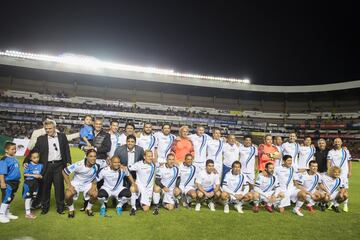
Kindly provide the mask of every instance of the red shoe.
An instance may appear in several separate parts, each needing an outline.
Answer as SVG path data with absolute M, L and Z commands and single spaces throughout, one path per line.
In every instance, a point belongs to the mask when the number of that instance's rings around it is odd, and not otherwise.
M 252 211 L 255 213 L 258 213 L 259 211 L 259 206 L 255 205 L 252 207 Z
M 265 209 L 269 212 L 272 213 L 273 211 L 272 207 L 268 205 L 265 205 Z
M 309 212 L 314 213 L 315 211 L 316 210 L 312 207 L 314 206 L 308 205 L 305 207 L 307 208 Z

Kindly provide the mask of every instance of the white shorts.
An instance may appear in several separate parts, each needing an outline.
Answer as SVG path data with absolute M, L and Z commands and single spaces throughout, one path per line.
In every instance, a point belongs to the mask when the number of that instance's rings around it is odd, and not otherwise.
M 186 187 L 181 185 L 179 187 L 182 193 L 182 194 L 186 195 L 189 191 L 194 190 L 195 192 L 196 188 L 194 186 L 188 185 Z
M 112 197 L 117 198 L 115 199 L 119 200 L 118 197 L 119 193 L 124 189 L 126 189 L 126 187 L 121 186 L 117 189 L 116 190 L 112 190 L 107 188 L 101 187 L 100 191 L 101 190 L 105 190 L 107 193 L 110 199 L 111 196 Z
M 348 189 L 349 188 L 349 184 L 348 173 L 346 172 L 347 173 L 342 173 L 340 176 L 342 182 L 343 180 L 343 182 L 345 189 Z
M 174 194 L 174 189 L 170 189 L 170 191 L 168 192 L 164 192 L 163 190 L 163 204 L 175 204 L 174 197 L 175 199 Z
M 250 182 L 250 184 L 254 184 L 255 182 L 255 173 L 254 172 L 252 173 L 242 173 L 247 176 Z
M 279 207 L 286 207 L 291 205 L 291 202 L 296 202 L 297 200 L 297 196 L 300 191 L 301 190 L 295 187 L 293 187 L 282 191 L 283 192 L 285 196 L 281 201 Z
M 140 203 L 143 205 L 149 206 L 151 205 L 153 190 L 153 186 L 149 187 L 143 187 L 138 184 L 138 188 L 139 192 L 138 193 L 138 197 L 140 197 Z
M 90 190 L 92 186 L 92 182 L 88 183 L 81 183 L 73 181 L 72 180 L 71 185 L 74 186 L 76 193 L 73 197 L 73 200 L 77 200 L 81 192 L 83 193 L 84 200 L 89 200 L 90 198 L 89 194 L 88 196 L 88 191 Z

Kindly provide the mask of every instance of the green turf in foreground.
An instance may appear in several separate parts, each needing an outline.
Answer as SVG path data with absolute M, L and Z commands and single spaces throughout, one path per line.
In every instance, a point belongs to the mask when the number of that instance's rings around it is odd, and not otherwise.
M 95 205 L 96 216 L 88 217 L 83 212 L 77 211 L 75 219 L 68 219 L 66 215 L 58 215 L 55 210 L 55 205 L 53 200 L 50 212 L 45 216 L 41 216 L 39 210 L 35 212 L 38 217 L 35 221 L 24 219 L 24 203 L 21 197 L 21 189 L 20 187 L 12 206 L 12 212 L 20 217 L 19 219 L 7 224 L 0 224 L 0 240 L 15 239 L 24 239 L 29 236 L 33 239 L 136 239 L 247 239 L 358 239 L 360 231 L 360 163 L 353 163 L 353 177 L 350 183 L 350 194 L 349 213 L 337 214 L 331 211 L 322 212 L 318 211 L 313 215 L 303 209 L 305 216 L 302 218 L 295 216 L 288 208 L 285 214 L 281 215 L 277 213 L 270 214 L 261 209 L 260 213 L 254 215 L 247 206 L 243 215 L 238 214 L 232 207 L 230 214 L 224 215 L 222 206 L 218 206 L 216 212 L 211 212 L 207 207 L 203 206 L 200 213 L 182 208 L 177 211 L 169 212 L 163 209 L 160 210 L 160 215 L 154 217 L 151 213 L 145 214 L 139 210 L 135 217 L 130 217 L 127 210 L 121 216 L 117 216 L 114 208 L 109 208 L 108 212 L 113 218 L 104 218 L 99 216 L 98 212 L 99 206 Z M 75 161 L 82 159 L 82 153 L 78 149 L 72 148 L 72 155 Z M 76 205 L 77 210 L 81 206 L 83 200 L 79 199 Z

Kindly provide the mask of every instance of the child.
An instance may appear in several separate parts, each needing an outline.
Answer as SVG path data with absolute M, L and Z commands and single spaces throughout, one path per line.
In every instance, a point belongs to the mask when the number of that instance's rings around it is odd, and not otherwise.
M 90 115 L 86 115 L 84 120 L 84 124 L 80 129 L 80 142 L 79 147 L 81 148 L 86 146 L 90 147 L 92 146 L 92 142 L 94 138 L 94 132 L 93 134 L 94 129 L 92 125 L 92 118 Z
M 0 208 L 0 223 L 7 223 L 18 218 L 18 217 L 11 214 L 9 210 L 10 204 L 13 200 L 19 185 L 21 174 L 20 172 L 18 160 L 14 157 L 16 152 L 16 144 L 11 142 L 7 142 L 4 147 L 5 152 L 5 156 L 1 158 L 0 163 L 0 185 L 2 193 L 2 202 Z
M 23 197 L 25 200 L 25 218 L 31 219 L 35 219 L 37 217 L 31 213 L 31 206 L 32 200 L 36 198 L 38 192 L 39 186 L 39 180 L 43 178 L 42 177 L 41 173 L 43 168 L 43 164 L 39 164 L 39 153 L 34 151 L 30 155 L 30 161 L 31 161 L 28 166 L 24 171 L 24 175 L 25 181 L 23 187 Z

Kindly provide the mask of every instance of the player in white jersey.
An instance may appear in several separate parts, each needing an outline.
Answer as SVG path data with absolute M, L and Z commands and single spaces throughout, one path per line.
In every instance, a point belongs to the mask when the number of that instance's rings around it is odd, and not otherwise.
M 236 138 L 235 135 L 231 134 L 229 134 L 227 139 L 227 143 L 224 144 L 223 153 L 223 165 L 221 183 L 222 183 L 225 176 L 227 172 L 229 172 L 231 169 L 232 163 L 236 161 L 239 161 L 239 148 L 241 145 L 236 142 Z
M 199 170 L 200 171 L 205 169 L 205 163 L 207 159 L 207 147 L 208 143 L 211 138 L 210 136 L 205 133 L 205 128 L 202 126 L 198 126 L 195 134 L 191 134 L 187 137 L 192 141 L 194 148 L 194 158 L 193 163 Z
M 206 160 L 206 168 L 198 174 L 195 180 L 195 182 L 197 190 L 197 202 L 195 207 L 195 211 L 200 211 L 202 201 L 206 200 L 211 211 L 215 211 L 215 208 L 214 199 L 219 198 L 220 198 L 221 194 L 220 185 L 220 181 L 219 174 L 215 173 L 214 172 L 214 168 L 215 168 L 213 160 L 209 159 L 210 160 Z
M 178 207 L 178 197 L 180 197 L 181 190 L 176 187 L 176 182 L 178 178 L 179 174 L 179 168 L 175 164 L 175 155 L 170 153 L 167 157 L 167 163 L 157 168 L 154 190 L 153 195 L 153 199 L 155 206 L 153 214 L 158 216 L 159 212 L 160 192 L 162 192 L 163 198 L 162 202 L 164 207 L 168 210 L 172 210 Z
M 209 141 L 207 147 L 207 159 L 212 159 L 214 162 L 216 171 L 217 171 L 220 176 L 222 175 L 223 155 L 223 151 L 225 142 L 223 138 L 221 138 L 221 132 L 219 128 L 212 128 L 212 137 Z
M 120 146 L 125 145 L 127 142 L 127 136 L 132 135 L 136 136 L 135 135 L 135 125 L 133 123 L 129 122 L 128 121 L 125 125 L 124 133 L 120 134 L 119 141 Z
M 120 147 L 120 135 L 118 132 L 119 126 L 119 122 L 116 120 L 112 120 L 110 123 L 110 131 L 109 131 L 111 142 L 111 148 L 109 152 L 107 154 L 109 160 L 114 154 L 115 150 L 119 145 Z
M 303 145 L 300 146 L 299 151 L 298 161 L 297 164 L 298 172 L 305 172 L 309 167 L 309 162 L 313 160 L 314 160 L 314 155 L 316 151 L 315 147 L 312 144 L 312 142 L 311 137 L 307 136 L 304 139 Z
M 335 140 L 334 138 L 334 148 L 328 152 L 327 161 L 328 169 L 333 166 L 337 166 L 341 169 L 341 173 L 340 178 L 341 178 L 346 189 L 350 188 L 349 187 L 349 182 L 348 184 L 349 179 L 352 175 L 352 167 L 351 158 L 352 160 L 350 153 L 347 149 L 342 146 L 342 141 L 340 138 L 336 138 Z M 348 198 L 344 203 L 343 210 L 348 213 Z
M 250 192 L 250 187 L 251 183 L 247 176 L 248 175 L 243 174 L 241 170 L 242 166 L 239 161 L 235 161 L 232 165 L 232 169 L 226 174 L 221 190 L 222 192 L 221 197 L 224 202 L 224 213 L 229 213 L 229 203 L 234 204 L 236 209 L 239 213 L 243 213 L 242 206 L 244 202 L 248 202 L 254 200 L 259 200 L 259 194 L 254 192 Z
M 156 139 L 152 132 L 152 124 L 150 123 L 145 123 L 143 129 L 143 130 L 139 135 L 137 139 L 137 145 L 141 147 L 145 150 L 149 149 L 150 150 L 154 153 L 155 153 Z M 156 158 L 156 154 L 154 157 Z
M 296 169 L 297 169 L 297 165 L 299 152 L 300 145 L 296 142 L 297 138 L 296 133 L 293 132 L 289 134 L 288 141 L 282 144 L 283 150 L 282 156 L 283 155 L 289 155 L 291 156 L 293 161 L 292 166 Z
M 189 208 L 191 207 L 191 202 L 196 200 L 197 194 L 196 195 L 195 176 L 197 171 L 196 167 L 192 164 L 193 158 L 192 154 L 189 153 L 185 155 L 185 159 L 183 163 L 179 165 L 179 178 L 177 182 L 177 185 L 181 191 L 184 201 L 183 200 L 184 207 Z
M 169 124 L 163 124 L 161 132 L 156 132 L 154 135 L 156 139 L 156 144 L 155 146 L 157 158 L 157 162 L 161 165 L 165 164 L 167 155 L 171 152 L 172 145 L 176 137 L 172 134 L 170 133 L 171 131 L 171 125 Z
M 329 174 L 322 175 L 320 187 L 323 192 L 323 201 L 326 202 L 331 202 L 332 204 L 331 208 L 335 211 L 335 212 L 340 213 L 340 211 L 338 207 L 340 203 L 346 201 L 348 197 L 348 193 L 342 180 L 340 177 L 341 175 L 341 168 L 336 166 L 333 166 L 328 170 Z
M 94 216 L 92 209 L 92 207 L 97 198 L 98 190 L 97 192 L 96 178 L 97 172 L 98 174 L 99 167 L 96 163 L 96 151 L 93 149 L 89 149 L 86 153 L 85 159 L 75 163 L 63 169 L 63 174 L 64 180 L 67 186 L 65 193 L 65 199 L 69 209 L 68 218 L 75 218 L 75 213 L 74 200 L 78 199 L 80 193 L 82 192 L 85 200 L 89 200 L 85 211 L 88 216 Z M 74 173 L 72 180 L 70 180 L 69 174 Z
M 281 166 L 282 164 L 282 158 L 283 152 L 284 150 L 282 146 L 283 142 L 283 140 L 281 136 L 275 136 L 274 139 L 274 144 L 278 150 L 279 154 L 280 152 L 280 157 L 276 159 L 275 160 L 275 168 Z
M 280 191 L 279 183 L 277 178 L 274 174 L 274 164 L 270 162 L 265 164 L 265 168 L 257 177 L 255 183 L 254 191 L 259 194 L 259 200 L 255 200 L 253 209 L 254 213 L 259 211 L 259 203 L 264 202 L 266 210 L 271 213 L 273 210 L 272 206 L 279 206 L 280 202 L 284 197 L 284 193 Z
M 113 197 L 117 200 L 116 213 L 121 216 L 122 212 L 122 206 L 130 199 L 131 195 L 131 189 L 134 193 L 135 184 L 134 180 L 126 167 L 121 168 L 120 158 L 114 155 L 110 160 L 110 165 L 100 170 L 97 177 L 97 182 L 103 180 L 103 184 L 98 193 L 98 199 L 100 203 L 100 216 L 106 216 L 106 208 L 107 208 L 106 204 L 109 198 Z M 124 187 L 124 181 L 123 181 L 126 176 L 129 180 L 131 184 L 130 189 Z
M 242 173 L 246 175 L 248 178 L 251 184 L 254 184 L 255 178 L 255 166 L 258 166 L 258 151 L 257 147 L 252 144 L 252 140 L 251 136 L 245 136 L 244 139 L 244 144 L 239 147 L 240 161 L 242 167 L 241 168 Z
M 148 212 L 150 208 L 152 198 L 154 183 L 155 176 L 156 166 L 154 162 L 153 154 L 151 150 L 145 150 L 144 155 L 144 160 L 137 162 L 129 167 L 129 171 L 136 171 L 136 187 L 135 192 L 131 196 L 131 202 L 132 208 L 130 214 L 132 216 L 136 214 L 136 208 L 135 203 L 137 198 L 140 197 L 140 203 L 144 211 L 144 212 Z
M 309 163 L 309 169 L 306 171 L 298 174 L 296 178 L 296 182 L 298 183 L 297 187 L 301 190 L 298 195 L 294 211 L 299 211 L 306 200 L 309 203 L 305 206 L 312 214 L 316 210 L 312 207 L 316 204 L 315 203 L 320 201 L 321 199 L 321 194 L 318 190 L 318 187 L 320 183 L 321 177 L 319 173 L 317 172 L 318 170 L 318 164 L 315 160 L 311 160 Z

